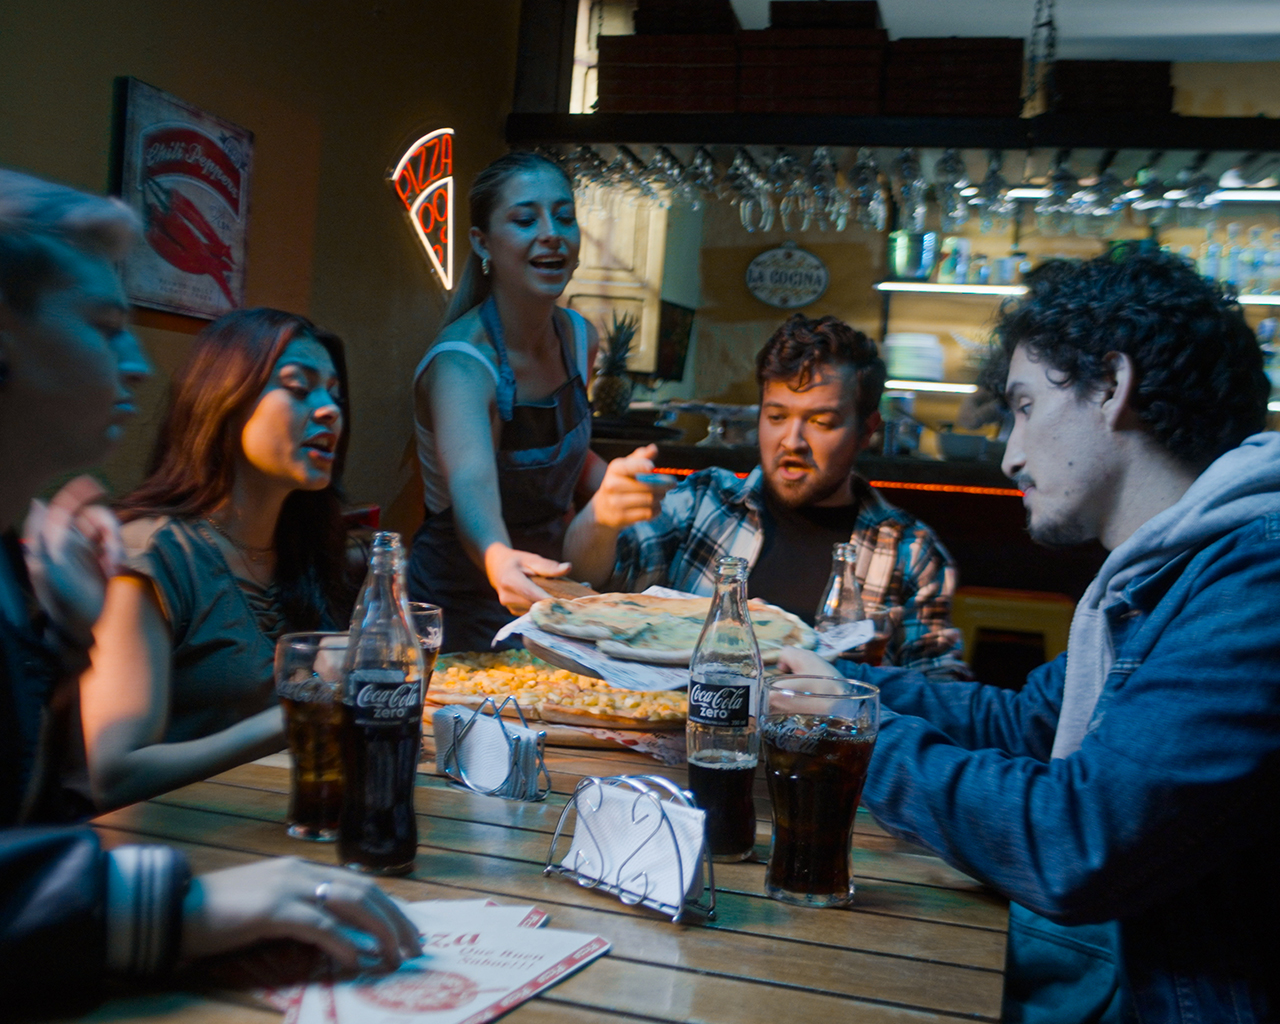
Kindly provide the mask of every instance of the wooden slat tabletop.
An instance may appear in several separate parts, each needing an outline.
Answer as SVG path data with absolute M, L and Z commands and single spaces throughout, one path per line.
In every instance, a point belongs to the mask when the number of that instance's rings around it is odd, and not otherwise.
M 580 778 L 594 775 L 659 774 L 685 786 L 685 772 L 629 751 L 547 749 L 554 790 L 544 803 L 521 803 L 471 794 L 430 773 L 424 761 L 417 797 L 420 848 L 412 876 L 386 881 L 387 890 L 407 900 L 493 897 L 501 901 L 535 902 L 550 913 L 550 926 L 600 934 L 612 942 L 612 952 L 503 1018 L 521 1022 L 703 1021 L 713 1023 L 825 1021 L 903 1022 L 999 1019 L 1007 910 L 1006 901 L 926 852 L 888 837 L 865 812 L 859 812 L 855 854 L 857 894 L 851 911 L 792 908 L 763 896 L 763 864 L 769 840 L 769 809 L 762 779 L 757 779 L 757 863 L 715 865 L 717 919 L 673 924 L 666 917 L 542 873 L 559 812 Z M 106 845 L 161 840 L 185 850 L 197 872 L 287 853 L 325 864 L 336 863 L 334 846 L 293 841 L 284 832 L 289 772 L 277 762 L 247 765 L 149 801 L 104 815 L 94 822 Z M 160 1024 L 213 1024 L 280 1019 L 234 993 L 222 989 L 158 995 L 122 994 L 85 1020 L 146 1019 Z

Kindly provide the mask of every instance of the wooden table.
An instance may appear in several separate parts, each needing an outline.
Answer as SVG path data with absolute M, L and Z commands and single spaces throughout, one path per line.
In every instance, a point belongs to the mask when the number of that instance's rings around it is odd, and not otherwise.
M 548 749 L 555 790 L 544 804 L 521 803 L 471 794 L 422 769 L 417 800 L 420 850 L 412 877 L 386 881 L 388 891 L 409 900 L 493 897 L 507 902 L 536 903 L 550 913 L 550 926 L 603 935 L 613 943 L 611 953 L 509 1014 L 503 1021 L 572 1023 L 653 1021 L 760 1022 L 855 1021 L 864 1023 L 999 1018 L 1007 916 L 1006 901 L 918 848 L 890 838 L 861 810 L 856 829 L 857 894 L 853 910 L 810 910 L 791 907 L 763 897 L 763 862 L 715 866 L 717 918 L 674 925 L 666 918 L 542 872 L 559 811 L 581 777 L 620 774 L 661 774 L 685 786 L 685 773 L 630 751 Z M 94 823 L 106 845 L 162 841 L 185 850 L 197 873 L 283 853 L 334 864 L 334 846 L 290 840 L 283 829 L 289 775 L 279 759 L 247 765 L 164 796 L 104 815 Z M 118 996 L 86 1020 L 212 1023 L 279 1021 L 279 1015 L 220 991 Z M 757 778 L 758 858 L 767 856 L 770 812 L 762 778 Z

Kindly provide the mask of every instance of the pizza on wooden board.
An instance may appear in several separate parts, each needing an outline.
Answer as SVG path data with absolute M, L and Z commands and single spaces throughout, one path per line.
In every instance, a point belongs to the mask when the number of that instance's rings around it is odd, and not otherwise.
M 632 691 L 610 686 L 602 680 L 583 676 L 547 664 L 524 651 L 443 655 L 439 658 L 426 694 L 426 703 L 431 707 L 450 704 L 475 709 L 488 697 L 499 705 L 506 696 L 514 695 L 531 726 L 540 721 L 552 724 L 647 730 L 684 729 L 687 711 L 687 695 L 673 691 Z M 504 713 L 515 718 L 513 709 Z
M 612 657 L 671 665 L 688 665 L 710 608 L 711 598 L 676 598 L 642 594 L 605 594 L 572 599 L 553 598 L 535 603 L 530 611 L 535 625 L 547 632 L 595 642 L 599 651 Z M 792 646 L 813 650 L 817 645 L 817 634 L 798 617 L 758 599 L 750 600 L 748 606 L 756 639 L 765 663 L 775 663 L 783 647 Z

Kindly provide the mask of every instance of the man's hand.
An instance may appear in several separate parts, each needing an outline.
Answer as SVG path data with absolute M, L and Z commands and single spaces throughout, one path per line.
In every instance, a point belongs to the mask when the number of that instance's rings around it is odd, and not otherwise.
M 68 483 L 46 505 L 34 500 L 24 528 L 24 556 L 36 595 L 42 607 L 64 632 L 87 647 L 92 643 L 92 627 L 102 612 L 108 580 L 116 573 L 125 558 L 118 520 L 108 509 L 96 503 L 106 496 L 104 489 L 90 476 L 79 476 Z
M 315 945 L 346 968 L 362 969 L 377 965 L 390 969 L 422 953 L 418 930 L 371 879 L 334 867 L 325 867 L 291 857 L 263 861 L 207 874 L 194 879 L 183 905 L 181 958 L 187 961 L 223 952 L 267 939 L 289 938 Z
M 814 652 L 795 647 L 785 647 L 779 654 L 777 665 L 782 674 L 818 676 L 832 678 L 842 678 L 841 674 L 830 664 Z
M 630 455 L 609 462 L 602 482 L 592 501 L 593 515 L 596 523 L 609 529 L 620 530 L 635 523 L 652 519 L 659 511 L 662 497 L 667 489 L 638 481 L 636 475 L 653 472 L 654 466 L 653 459 L 657 453 L 657 446 L 652 444 L 634 450 Z
M 555 577 L 565 575 L 571 567 L 569 562 L 556 562 L 536 554 L 511 548 L 501 544 L 491 544 L 484 552 L 484 567 L 490 583 L 497 592 L 499 601 L 514 615 L 520 615 L 527 611 L 534 602 L 548 598 L 549 594 L 530 580 L 529 575 Z

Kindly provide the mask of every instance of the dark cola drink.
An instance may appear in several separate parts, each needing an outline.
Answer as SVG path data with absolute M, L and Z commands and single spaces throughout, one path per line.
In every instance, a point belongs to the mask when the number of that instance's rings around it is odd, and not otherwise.
M 412 869 L 418 843 L 414 795 L 421 736 L 425 673 L 422 649 L 408 619 L 408 609 L 404 591 L 404 552 L 396 533 L 375 533 L 368 574 L 353 616 L 345 668 L 341 734 L 345 785 L 338 837 L 339 861 L 352 868 L 378 874 L 405 874 Z
M 341 744 L 341 705 L 335 700 L 295 700 L 281 695 L 280 702 L 285 713 L 286 731 L 293 764 L 288 818 L 290 835 L 296 838 L 330 841 L 336 838 L 343 791 Z
M 819 716 L 789 715 L 765 718 L 761 731 L 766 776 L 774 817 L 773 842 L 766 873 L 766 890 L 771 897 L 812 906 L 847 905 L 852 896 L 851 863 L 853 824 L 875 743 L 875 736 L 862 734 L 851 724 Z
M 699 752 L 689 763 L 689 785 L 698 806 L 706 810 L 706 840 L 712 857 L 727 858 L 753 850 L 756 836 L 756 819 L 753 798 L 753 784 L 756 768 L 756 758 L 751 758 L 749 763 L 741 763 L 740 756 L 733 752 L 711 750 Z
M 359 680 L 354 702 L 342 705 L 342 743 L 345 790 L 338 835 L 339 860 L 348 866 L 378 874 L 403 874 L 412 869 L 417 847 L 417 825 L 413 798 L 421 737 L 422 700 L 420 684 L 406 682 L 400 672 L 387 672 L 393 679 L 366 678 L 378 675 L 378 670 L 366 670 L 364 680 Z

